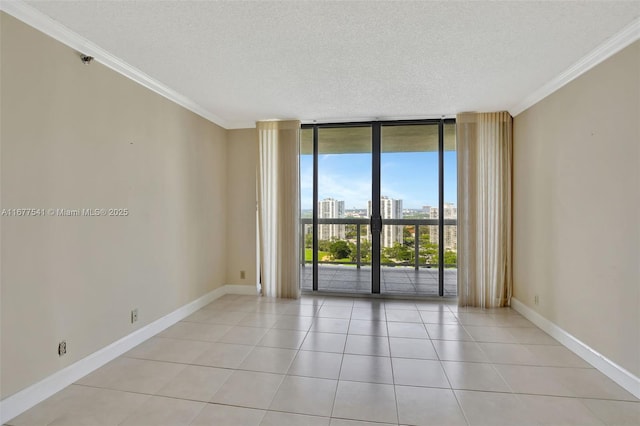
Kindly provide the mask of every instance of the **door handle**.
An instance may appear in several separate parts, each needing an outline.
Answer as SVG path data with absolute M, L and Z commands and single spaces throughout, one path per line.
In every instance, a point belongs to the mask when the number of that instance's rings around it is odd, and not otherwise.
M 372 216 L 370 216 L 371 230 L 374 231 L 381 232 L 382 228 L 382 218 L 379 216 L 375 218 Z

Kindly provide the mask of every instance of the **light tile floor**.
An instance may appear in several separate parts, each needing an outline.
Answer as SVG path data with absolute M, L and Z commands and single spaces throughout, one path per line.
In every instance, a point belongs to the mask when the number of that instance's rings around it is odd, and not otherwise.
M 228 294 L 12 420 L 8 425 L 246 425 L 319 425 L 329 426 L 385 425 L 640 425 L 640 401 L 510 309 L 483 310 L 458 308 L 453 301 L 393 300 L 305 295 L 297 301 Z

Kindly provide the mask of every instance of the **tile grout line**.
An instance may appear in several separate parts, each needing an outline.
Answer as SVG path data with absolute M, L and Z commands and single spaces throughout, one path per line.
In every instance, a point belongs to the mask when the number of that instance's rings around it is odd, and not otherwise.
M 445 341 L 466 342 L 461 340 L 432 339 L 427 327 L 430 324 L 443 326 L 455 324 L 439 323 L 429 323 L 422 321 L 421 323 L 427 334 L 427 339 L 415 338 L 408 338 L 415 340 L 428 340 L 434 348 L 434 351 L 439 364 L 443 370 L 451 391 L 453 392 L 459 408 L 468 424 L 470 423 L 458 397 L 457 391 L 480 392 L 478 393 L 512 395 L 518 400 L 522 402 L 524 396 L 533 396 L 553 398 L 577 400 L 596 418 L 601 418 L 587 405 L 583 401 L 591 400 L 596 401 L 609 401 L 636 404 L 640 401 L 611 398 L 603 398 L 573 395 L 551 395 L 544 393 L 537 393 L 515 392 L 511 386 L 496 367 L 502 365 L 524 367 L 557 369 L 590 370 L 594 368 L 590 367 L 556 366 L 522 364 L 518 363 L 496 363 L 491 360 L 486 351 L 480 344 L 482 343 L 528 347 L 556 347 L 557 345 L 536 344 L 522 343 L 487 342 L 482 340 L 478 340 L 471 336 L 472 341 L 487 358 L 487 362 L 475 361 L 454 360 L 450 362 L 463 363 L 469 363 L 491 365 L 492 371 L 496 372 L 498 376 L 506 384 L 509 391 L 505 392 L 488 390 L 468 389 L 454 389 L 448 374 L 443 365 L 443 360 L 433 344 L 434 341 Z M 131 391 L 74 383 L 72 385 L 109 391 L 112 392 L 119 392 L 143 395 L 149 397 L 156 397 L 195 402 L 196 403 L 230 406 L 254 410 L 260 410 L 264 412 L 261 421 L 266 416 L 269 411 L 287 413 L 308 416 L 327 418 L 328 417 L 311 414 L 295 413 L 290 411 L 276 410 L 271 410 L 270 407 L 287 377 L 294 376 L 289 374 L 291 366 L 302 350 L 301 347 L 307 337 L 310 333 L 314 323 L 321 318 L 332 318 L 326 317 L 318 317 L 317 314 L 323 306 L 332 307 L 340 307 L 340 304 L 333 305 L 331 304 L 325 305 L 326 299 L 323 298 L 319 308 L 315 310 L 311 324 L 305 333 L 305 336 L 297 349 L 289 348 L 282 348 L 279 346 L 259 346 L 258 343 L 264 338 L 264 334 L 256 344 L 228 343 L 229 344 L 244 346 L 254 349 L 259 347 L 292 350 L 296 351 L 295 355 L 289 365 L 286 372 L 282 373 L 276 373 L 261 371 L 227 367 L 220 367 L 209 365 L 196 364 L 195 361 L 189 362 L 170 361 L 146 358 L 141 358 L 121 355 L 122 358 L 135 359 L 143 361 L 171 364 L 178 364 L 184 366 L 177 374 L 160 387 L 159 391 L 181 374 L 183 370 L 190 366 L 196 366 L 206 368 L 215 368 L 232 372 L 239 371 L 244 371 L 282 375 L 282 379 L 279 384 L 269 405 L 269 408 L 258 408 L 239 405 L 220 403 L 163 395 L 156 393 L 147 393 Z M 342 350 L 341 356 L 342 356 L 331 409 L 331 414 L 329 419 L 333 418 L 333 413 L 337 399 L 337 390 L 339 385 L 349 336 L 351 335 L 349 332 L 353 319 L 354 311 L 356 307 L 355 300 L 359 299 L 348 298 L 351 302 L 350 315 L 347 324 L 347 329 L 346 333 L 331 333 L 334 334 L 345 334 L 345 340 Z M 399 403 L 396 390 L 397 385 L 393 368 L 393 358 L 406 358 L 404 357 L 394 357 L 391 351 L 391 346 L 389 328 L 390 322 L 387 316 L 387 304 L 381 301 L 385 316 L 385 327 L 387 331 L 386 340 L 389 347 L 389 355 L 391 363 L 391 370 L 396 409 L 396 418 L 398 423 L 400 422 L 399 409 Z M 285 309 L 285 305 L 293 306 L 295 304 L 283 304 L 275 303 L 272 305 L 257 305 L 257 310 L 253 311 L 240 311 L 228 310 L 227 312 L 242 312 L 246 313 L 242 320 L 251 316 L 269 315 L 282 317 L 286 315 L 276 311 L 280 309 Z M 224 344 L 225 342 L 174 337 L 156 336 L 155 337 L 166 339 L 201 342 L 207 343 L 213 345 L 217 343 Z M 267 329 L 268 331 L 277 330 L 296 332 L 302 330 L 295 330 L 275 328 L 275 323 Z M 467 327 L 472 327 L 472 324 L 465 324 L 457 323 L 467 333 Z M 459 316 L 446 304 L 442 304 L 454 314 L 457 320 Z M 438 389 L 438 387 L 420 386 L 406 385 L 413 387 Z M 134 411 L 121 421 L 125 422 L 136 412 Z M 298 314 L 291 317 L 299 319 L 305 317 Z M 420 315 L 420 310 L 416 304 L 413 304 L 417 311 Z M 538 329 L 537 327 L 511 327 L 514 328 L 529 328 Z M 245 326 L 249 327 L 265 329 L 265 327 L 253 326 Z M 213 323 L 203 323 L 211 326 L 220 325 Z M 477 326 L 480 327 L 498 327 L 493 325 Z M 194 419 L 198 417 L 205 405 L 196 415 Z M 203 353 L 197 356 L 196 359 L 209 350 L 207 348 Z M 315 306 L 315 304 L 305 304 L 305 306 Z M 259 310 L 260 306 L 264 307 L 264 311 Z M 228 377 L 221 386 L 228 382 Z M 368 334 L 364 336 L 377 337 Z M 360 383 L 374 383 L 364 381 Z M 531 353 L 532 356 L 536 357 L 535 353 Z M 508 322 L 508 317 L 503 319 Z M 298 304 L 298 306 L 303 306 L 303 304 Z M 391 310 L 394 310 L 390 304 Z M 226 312 L 223 308 L 222 312 Z
M 349 321 L 347 328 L 347 331 L 344 344 L 340 363 L 340 367 L 338 371 L 338 377 L 336 381 L 336 385 L 332 404 L 331 409 L 330 417 L 332 418 L 338 396 L 337 392 L 340 384 L 340 378 L 344 361 L 344 357 L 346 348 L 346 344 L 348 336 L 348 332 L 351 324 L 351 316 L 353 315 L 353 311 L 355 303 L 352 306 Z
M 385 316 L 385 324 L 387 331 L 387 341 L 389 348 L 390 361 L 391 365 L 391 370 L 393 385 L 394 396 L 395 400 L 396 414 L 396 419 L 398 425 L 400 422 L 399 405 L 398 398 L 396 388 L 396 381 L 395 377 L 393 355 L 391 345 L 391 338 L 389 330 L 389 323 L 386 311 L 387 311 L 386 307 L 386 303 L 384 304 Z M 426 332 L 426 326 L 425 329 Z

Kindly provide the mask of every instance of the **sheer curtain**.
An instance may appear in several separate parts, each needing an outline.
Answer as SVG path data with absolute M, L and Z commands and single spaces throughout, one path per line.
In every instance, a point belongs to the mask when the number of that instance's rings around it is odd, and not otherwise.
M 489 308 L 509 305 L 512 291 L 512 118 L 508 112 L 491 113 L 465 113 L 457 115 L 458 183 L 458 300 L 460 306 L 473 306 Z
M 259 137 L 258 194 L 258 218 L 260 261 L 260 272 L 263 295 L 286 298 L 298 298 L 300 293 L 299 286 L 299 259 L 298 240 L 299 218 L 298 159 L 300 121 L 261 121 L 256 123 Z

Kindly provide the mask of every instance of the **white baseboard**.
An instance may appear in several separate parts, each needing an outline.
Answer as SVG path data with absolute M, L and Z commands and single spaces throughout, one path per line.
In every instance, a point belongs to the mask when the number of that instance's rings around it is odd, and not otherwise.
M 58 392 L 88 374 L 128 351 L 134 347 L 195 312 L 223 295 L 228 294 L 257 295 L 255 286 L 243 285 L 224 285 L 181 307 L 159 319 L 137 330 L 88 356 L 32 385 L 27 388 L 0 401 L 0 425 L 5 423 L 47 398 Z
M 563 345 L 604 374 L 637 398 L 640 398 L 640 378 L 630 372 L 587 345 L 554 323 L 550 321 L 538 313 L 515 298 L 511 298 L 511 307 L 541 329 L 557 340 Z

